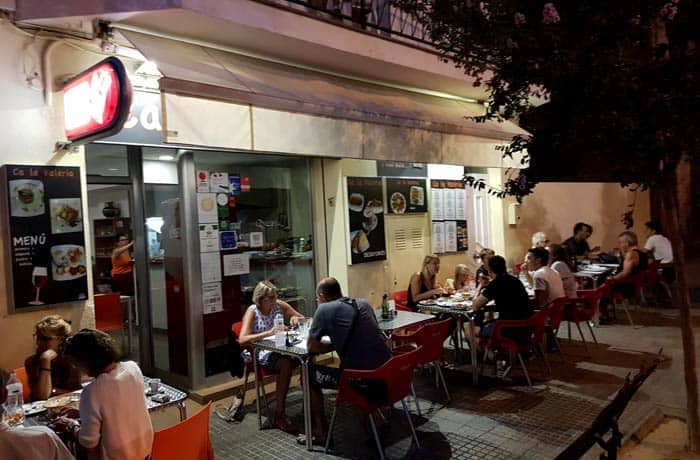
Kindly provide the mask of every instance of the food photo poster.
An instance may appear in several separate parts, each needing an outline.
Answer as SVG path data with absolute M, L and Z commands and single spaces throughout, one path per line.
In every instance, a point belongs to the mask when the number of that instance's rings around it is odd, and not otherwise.
M 349 219 L 349 243 L 351 264 L 356 264 L 386 259 L 387 252 L 386 247 L 384 219 L 384 209 L 382 179 L 377 177 L 346 177 L 347 204 Z
M 427 180 L 421 179 L 386 178 L 387 200 L 387 212 L 393 214 L 424 213 L 428 211 L 426 199 L 426 188 Z
M 5 203 L 3 238 L 7 241 L 11 293 L 9 297 L 11 305 L 10 311 L 14 312 L 45 308 L 54 304 L 87 299 L 87 264 L 85 252 L 84 222 L 79 167 L 51 166 L 4 165 L 2 169 L 2 187 Z

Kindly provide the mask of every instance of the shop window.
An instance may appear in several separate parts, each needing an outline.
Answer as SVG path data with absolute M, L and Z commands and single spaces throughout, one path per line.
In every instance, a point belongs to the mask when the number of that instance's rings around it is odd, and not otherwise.
M 127 160 L 126 146 L 122 145 L 104 144 L 97 144 L 93 143 L 85 146 L 87 159 L 86 164 L 87 175 L 94 177 L 129 177 L 129 172 Z

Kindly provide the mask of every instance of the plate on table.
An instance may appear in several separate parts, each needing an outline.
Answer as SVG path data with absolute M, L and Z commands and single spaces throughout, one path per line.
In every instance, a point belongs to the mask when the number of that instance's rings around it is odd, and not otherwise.
M 43 406 L 46 401 L 40 400 L 42 401 L 36 401 L 29 403 L 23 404 L 23 408 L 26 416 L 30 416 L 45 412 L 47 409 Z

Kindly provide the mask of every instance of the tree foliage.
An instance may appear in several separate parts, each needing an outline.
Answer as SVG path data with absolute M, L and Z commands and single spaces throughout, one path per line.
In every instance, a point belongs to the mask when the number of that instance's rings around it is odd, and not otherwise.
M 530 167 L 506 182 L 504 191 L 519 198 L 531 193 L 541 174 L 554 159 L 565 157 L 572 171 L 593 165 L 624 185 L 635 184 L 646 187 L 668 180 L 681 158 L 698 156 L 700 140 L 700 102 L 698 49 L 700 42 L 700 8 L 698 0 L 618 0 L 611 2 L 597 0 L 561 1 L 557 2 L 501 0 L 493 1 L 455 0 L 398 0 L 399 6 L 416 17 L 428 31 L 433 42 L 445 59 L 453 62 L 476 80 L 476 85 L 485 85 L 489 94 L 487 112 L 476 121 L 491 119 L 517 119 L 533 136 L 515 138 L 502 152 L 507 155 L 527 150 Z

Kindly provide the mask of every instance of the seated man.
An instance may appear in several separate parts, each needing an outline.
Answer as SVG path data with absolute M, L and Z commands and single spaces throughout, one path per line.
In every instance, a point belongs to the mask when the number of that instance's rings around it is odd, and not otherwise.
M 621 251 L 623 261 L 620 266 L 616 275 L 609 277 L 606 283 L 614 293 L 621 294 L 623 298 L 630 299 L 635 296 L 635 275 L 645 270 L 648 265 L 648 258 L 646 253 L 637 247 L 638 242 L 636 234 L 630 231 L 623 231 L 618 238 L 618 244 Z M 606 302 L 601 302 L 601 313 L 599 321 L 602 325 L 610 321 Z
M 477 312 L 485 307 L 492 300 L 496 301 L 494 310 L 498 312 L 498 320 L 522 320 L 527 319 L 532 315 L 533 311 L 529 301 L 528 295 L 523 285 L 518 279 L 507 273 L 505 258 L 498 256 L 493 256 L 488 261 L 488 267 L 492 280 L 474 300 L 471 307 Z M 484 337 L 490 336 L 495 322 L 490 322 L 483 325 L 480 329 L 480 335 Z
M 373 308 L 364 300 L 356 300 L 343 296 L 338 280 L 332 278 L 325 278 L 318 285 L 316 292 L 320 304 L 314 316 L 307 343 L 309 353 L 324 353 L 336 350 L 340 359 L 340 368 L 332 368 L 325 366 L 315 365 L 310 369 L 311 407 L 313 419 L 314 443 L 324 443 L 327 433 L 327 422 L 324 414 L 322 388 L 337 388 L 343 368 L 366 370 L 376 369 L 390 359 L 392 355 L 385 338 L 379 329 Z M 331 344 L 321 343 L 322 336 L 330 336 Z M 305 439 L 299 437 L 299 443 L 305 443 Z
M 539 247 L 530 248 L 526 256 L 527 269 L 532 273 L 533 285 L 535 292 L 535 308 L 544 308 L 556 299 L 566 296 L 563 285 L 562 279 L 558 273 L 548 266 L 549 258 L 549 254 L 546 249 Z
M 668 238 L 663 235 L 660 224 L 656 221 L 648 221 L 645 225 L 648 235 L 644 248 L 650 257 L 660 264 L 672 264 L 674 260 L 673 251 L 671 244 Z M 673 266 L 667 266 L 662 269 L 662 275 L 666 283 L 671 284 L 675 279 L 675 272 Z
M 568 252 L 571 257 L 582 259 L 588 258 L 593 253 L 599 252 L 601 248 L 597 247 L 591 249 L 587 241 L 588 238 L 592 235 L 593 229 L 591 225 L 581 222 L 575 224 L 573 231 L 574 235 L 563 242 L 562 245 L 566 247 Z
M 48 460 L 73 460 L 73 456 L 60 439 L 52 430 L 45 426 L 19 427 L 12 428 L 4 422 L 0 422 L 0 457 L 4 459 L 25 460 L 43 459 Z M 0 404 L 4 403 L 7 397 L 6 387 L 8 375 L 4 370 L 0 369 Z

